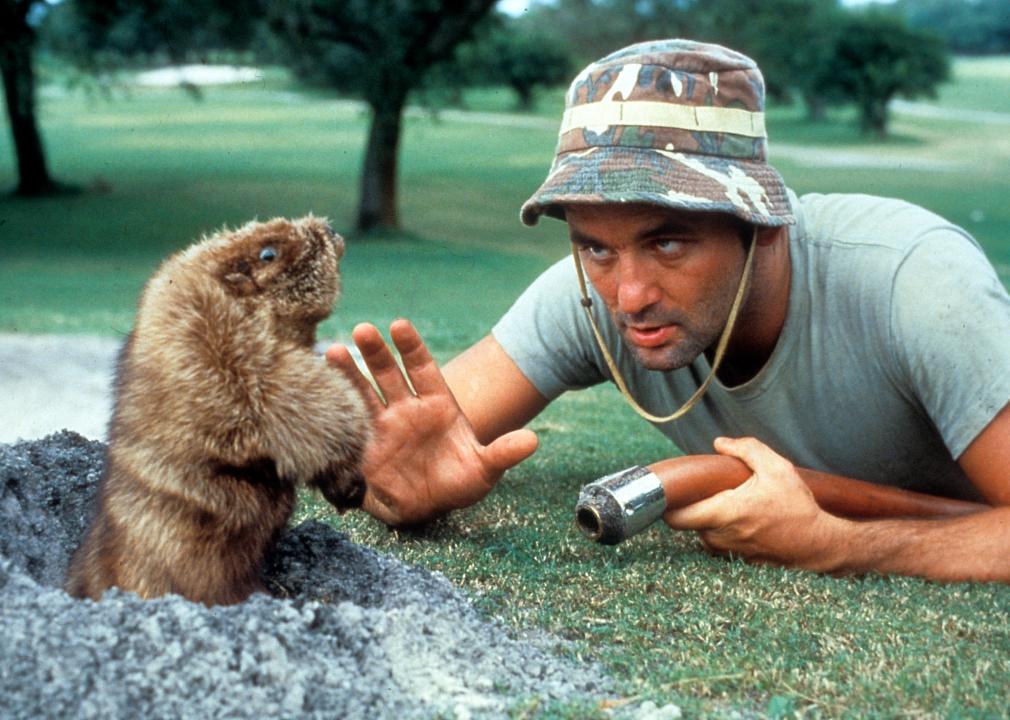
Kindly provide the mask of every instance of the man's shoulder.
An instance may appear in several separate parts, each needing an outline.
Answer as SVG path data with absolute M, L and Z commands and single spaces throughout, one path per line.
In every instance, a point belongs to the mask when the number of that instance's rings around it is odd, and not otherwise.
M 805 242 L 814 246 L 848 247 L 887 254 L 905 255 L 927 239 L 946 236 L 953 243 L 965 242 L 975 246 L 974 240 L 962 229 L 934 212 L 913 203 L 901 199 L 854 193 L 819 194 L 811 193 L 798 198 L 801 233 Z
M 920 281 L 939 271 L 954 275 L 991 269 L 983 251 L 971 235 L 961 228 L 927 209 L 899 199 L 857 194 L 809 195 L 799 198 L 797 215 L 801 222 L 793 236 L 794 256 L 806 265 L 812 285 L 826 288 L 837 302 L 850 295 L 854 303 L 889 302 L 899 276 L 916 276 Z M 929 292 L 928 282 L 920 282 L 922 291 Z
M 544 397 L 552 399 L 569 389 L 586 387 L 604 380 L 592 335 L 582 315 L 583 309 L 580 303 L 580 292 L 572 257 L 559 260 L 545 270 L 521 295 L 492 329 L 492 334 L 507 354 Z M 605 313 L 602 302 L 593 302 L 593 312 Z M 608 326 L 597 314 L 604 336 L 608 335 Z M 590 285 L 589 292 L 594 298 L 598 298 Z

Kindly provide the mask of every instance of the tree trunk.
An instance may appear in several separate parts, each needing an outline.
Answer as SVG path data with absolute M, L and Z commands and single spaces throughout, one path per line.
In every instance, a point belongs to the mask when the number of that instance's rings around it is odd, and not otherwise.
M 534 86 L 523 83 L 513 83 L 512 88 L 517 97 L 516 109 L 521 112 L 528 112 L 532 111 L 534 104 Z
M 820 122 L 825 120 L 827 116 L 827 104 L 822 95 L 811 92 L 805 92 L 803 95 L 803 100 L 806 110 L 807 120 L 814 122 Z
M 360 200 L 357 226 L 358 230 L 366 232 L 378 229 L 398 229 L 397 197 L 398 151 L 406 93 L 390 91 L 380 98 L 370 100 L 372 115 L 362 174 Z
M 888 121 L 888 105 L 890 98 L 872 97 L 864 99 L 861 112 L 862 114 L 861 123 L 863 134 L 872 134 L 881 139 L 886 138 Z
M 19 181 L 16 194 L 32 196 L 51 194 L 58 191 L 59 187 L 50 177 L 35 112 L 35 81 L 32 63 L 32 43 L 27 39 L 16 39 L 0 46 L 0 68 L 2 72 L 7 110 L 17 159 Z

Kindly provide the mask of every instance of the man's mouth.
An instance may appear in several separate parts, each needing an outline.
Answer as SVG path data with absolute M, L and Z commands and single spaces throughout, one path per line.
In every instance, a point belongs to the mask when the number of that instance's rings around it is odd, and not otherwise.
M 644 326 L 640 327 L 626 326 L 626 333 L 628 340 L 633 344 L 640 347 L 657 347 L 669 341 L 675 333 L 676 325 L 660 325 L 658 326 Z

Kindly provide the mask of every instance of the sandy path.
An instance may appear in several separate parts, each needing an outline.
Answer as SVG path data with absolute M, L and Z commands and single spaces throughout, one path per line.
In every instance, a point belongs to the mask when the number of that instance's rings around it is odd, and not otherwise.
M 37 439 L 64 428 L 71 429 L 91 439 L 103 439 L 111 409 L 111 387 L 116 357 L 121 341 L 110 337 L 84 336 L 0 334 L 0 443 L 9 443 L 19 439 Z
M 80 335 L 29 335 L 0 333 L 0 444 L 40 438 L 62 429 L 68 429 L 94 440 L 104 440 L 112 406 L 112 389 L 117 355 L 123 340 L 111 337 Z M 332 341 L 324 340 L 317 344 L 316 350 L 321 353 Z M 351 353 L 360 360 L 355 348 Z

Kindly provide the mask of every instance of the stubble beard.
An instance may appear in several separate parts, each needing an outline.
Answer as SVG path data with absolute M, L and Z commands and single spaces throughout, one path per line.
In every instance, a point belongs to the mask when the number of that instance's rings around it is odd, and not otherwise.
M 661 371 L 671 371 L 688 366 L 701 354 L 716 345 L 726 324 L 737 289 L 735 283 L 728 283 L 706 301 L 695 308 L 690 317 L 678 311 L 666 311 L 657 307 L 649 307 L 638 313 L 630 314 L 613 311 L 611 315 L 627 346 L 633 353 L 637 361 L 648 370 Z M 628 325 L 653 326 L 675 325 L 677 329 L 675 337 L 665 344 L 655 347 L 641 347 L 631 342 L 628 332 Z

